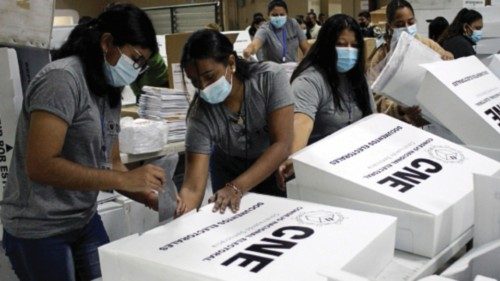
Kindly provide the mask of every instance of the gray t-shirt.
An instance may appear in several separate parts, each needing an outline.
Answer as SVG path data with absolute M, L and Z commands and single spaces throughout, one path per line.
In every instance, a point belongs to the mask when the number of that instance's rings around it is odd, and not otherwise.
M 38 183 L 30 180 L 26 172 L 26 147 L 31 111 L 45 111 L 60 117 L 69 125 L 62 150 L 61 157 L 84 166 L 96 168 L 104 167 L 107 162 L 109 166 L 112 143 L 117 139 L 120 128 L 119 123 L 120 106 L 111 109 L 107 97 L 99 97 L 89 92 L 80 60 L 76 57 L 69 57 L 51 63 L 42 69 L 34 78 L 27 90 L 27 95 L 24 101 L 17 128 L 15 145 L 10 172 L 4 192 L 4 199 L 1 205 L 1 217 L 4 227 L 10 234 L 20 238 L 44 238 L 83 228 L 96 212 L 96 205 L 97 191 L 73 191 Z M 70 177 L 71 175 L 60 174 L 59 177 Z
M 278 63 L 289 62 L 296 62 L 299 43 L 304 40 L 307 40 L 306 36 L 295 19 L 288 18 L 284 26 L 278 30 L 269 22 L 267 22 L 260 27 L 256 33 L 254 38 L 258 39 L 262 42 L 263 58 L 266 61 L 273 61 Z M 283 62 L 283 55 L 284 51 L 286 59 Z M 284 36 L 286 39 L 286 43 L 284 46 Z
M 309 141 L 311 143 L 323 138 L 352 123 L 357 121 L 363 117 L 362 112 L 359 108 L 354 100 L 354 94 L 345 75 L 340 75 L 339 84 L 339 91 L 344 97 L 343 111 L 335 109 L 333 101 L 332 91 L 330 86 L 323 76 L 315 67 L 311 66 L 301 73 L 292 83 L 292 91 L 294 96 L 295 108 L 295 112 L 306 114 L 314 120 L 314 126 Z M 373 112 L 375 111 L 373 97 L 370 93 L 370 102 Z
M 270 145 L 269 129 L 267 121 L 270 113 L 276 110 L 293 104 L 290 86 L 286 72 L 280 65 L 271 62 L 253 63 L 251 70 L 252 76 L 244 82 L 244 103 L 241 110 L 242 120 L 222 103 L 214 105 L 210 105 L 200 100 L 192 109 L 188 122 L 186 141 L 186 151 L 194 153 L 210 154 L 213 148 L 217 148 L 229 156 L 252 159 L 258 158 Z M 247 130 L 245 134 L 245 125 Z

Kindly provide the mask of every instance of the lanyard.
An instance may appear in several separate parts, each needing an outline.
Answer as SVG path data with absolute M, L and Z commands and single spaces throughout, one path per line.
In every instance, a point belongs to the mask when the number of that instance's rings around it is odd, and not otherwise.
M 287 47 L 287 33 L 286 28 L 284 25 L 282 28 L 282 38 L 281 40 L 275 30 L 275 32 L 274 32 L 276 36 L 282 45 L 282 61 L 284 62 L 286 61 Z
M 102 112 L 101 110 L 99 111 L 101 124 L 102 143 L 101 149 L 103 154 L 104 154 L 105 163 L 107 164 L 108 162 L 108 158 L 106 142 L 106 134 L 105 115 L 104 113 L 105 107 L 104 101 L 102 108 Z

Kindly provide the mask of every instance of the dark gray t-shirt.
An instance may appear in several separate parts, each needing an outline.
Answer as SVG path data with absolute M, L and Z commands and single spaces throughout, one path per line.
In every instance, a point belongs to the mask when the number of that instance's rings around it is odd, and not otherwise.
M 44 238 L 83 228 L 89 221 L 96 211 L 96 205 L 97 191 L 74 191 L 37 183 L 29 179 L 26 172 L 26 153 L 27 137 L 30 121 L 30 114 L 34 111 L 45 111 L 60 117 L 69 125 L 65 138 L 61 156 L 68 160 L 88 167 L 99 168 L 106 164 L 110 164 L 110 156 L 112 143 L 118 139 L 120 106 L 110 109 L 107 97 L 98 97 L 90 93 L 85 80 L 81 62 L 77 57 L 70 57 L 52 62 L 41 70 L 34 78 L 27 90 L 27 95 L 24 101 L 17 128 L 15 147 L 11 165 L 11 169 L 4 194 L 4 199 L 1 205 L 1 217 L 4 227 L 10 234 L 20 238 Z M 60 174 L 59 177 L 70 177 L 71 175 Z M 106 146 L 105 153 L 102 146 Z
M 256 33 L 254 38 L 258 39 L 262 42 L 263 58 L 264 61 L 273 61 L 279 63 L 283 63 L 283 52 L 285 49 L 286 57 L 286 62 L 296 62 L 299 43 L 304 40 L 307 40 L 306 36 L 295 19 L 288 18 L 284 26 L 278 30 L 269 22 L 267 22 L 260 27 Z M 286 43 L 284 47 L 283 43 L 283 36 L 286 35 Z
M 194 153 L 210 154 L 213 148 L 217 148 L 229 156 L 252 159 L 258 158 L 270 145 L 270 139 L 267 121 L 269 114 L 276 110 L 293 104 L 290 86 L 286 72 L 280 65 L 270 62 L 254 63 L 251 70 L 252 77 L 244 82 L 244 105 L 242 105 L 241 114 L 247 122 L 239 122 L 238 116 L 222 104 L 210 105 L 200 100 L 198 104 L 193 107 L 189 118 L 186 139 L 186 151 Z M 247 132 L 245 135 L 245 123 Z
M 292 91 L 294 96 L 295 112 L 306 114 L 314 120 L 314 126 L 309 141 L 311 143 L 323 138 L 352 123 L 357 121 L 362 118 L 362 113 L 354 100 L 354 95 L 345 75 L 340 75 L 339 86 L 339 92 L 344 96 L 345 104 L 343 104 L 343 111 L 335 109 L 333 102 L 332 90 L 329 84 L 315 67 L 309 67 L 298 76 L 292 83 Z M 370 102 L 373 112 L 375 112 L 373 96 L 370 93 Z

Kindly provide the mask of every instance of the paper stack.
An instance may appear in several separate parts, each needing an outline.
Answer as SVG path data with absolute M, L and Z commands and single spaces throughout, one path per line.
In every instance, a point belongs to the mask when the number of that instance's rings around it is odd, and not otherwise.
M 181 90 L 165 88 L 161 88 L 145 86 L 143 89 L 144 94 L 142 94 L 139 100 L 139 108 L 138 113 L 141 118 L 154 119 L 164 119 L 167 121 L 169 129 L 168 136 L 168 143 L 184 141 L 186 130 L 186 116 L 189 105 L 186 93 Z

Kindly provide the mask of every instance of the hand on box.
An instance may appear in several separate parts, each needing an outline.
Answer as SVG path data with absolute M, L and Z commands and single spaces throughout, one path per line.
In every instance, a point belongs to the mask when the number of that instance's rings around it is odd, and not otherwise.
M 447 51 L 440 57 L 444 60 L 452 60 L 454 59 L 454 55 L 451 53 Z
M 291 159 L 288 159 L 285 161 L 279 166 L 278 171 L 276 175 L 278 186 L 281 190 L 286 190 L 286 180 L 294 174 L 293 163 Z
M 209 199 L 209 203 L 214 203 L 213 212 L 219 211 L 222 215 L 225 211 L 226 207 L 229 207 L 235 214 L 239 209 L 240 204 L 243 193 L 240 188 L 235 185 L 231 183 L 227 183 L 224 188 L 219 190 Z
M 187 210 L 187 206 L 185 202 L 182 199 L 182 198 L 177 195 L 176 198 L 176 210 L 174 215 L 174 219 L 179 217 L 184 214 Z
M 145 200 L 144 204 L 151 209 L 158 211 L 158 192 L 154 190 L 150 190 L 152 191 L 147 192 L 145 196 Z
M 160 167 L 149 164 L 127 172 L 123 173 L 121 189 L 128 192 L 146 192 L 151 190 L 160 191 L 163 187 L 166 178 L 164 170 Z

